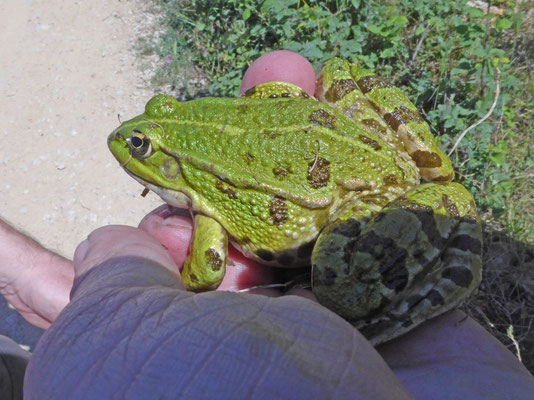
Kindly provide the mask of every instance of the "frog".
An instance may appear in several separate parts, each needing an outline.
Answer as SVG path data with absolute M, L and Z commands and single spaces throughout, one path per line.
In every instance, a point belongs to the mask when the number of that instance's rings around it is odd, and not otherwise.
M 480 221 L 473 197 L 463 185 L 455 182 L 452 163 L 439 147 L 436 138 L 417 109 L 403 92 L 369 70 L 347 60 L 335 57 L 325 62 L 318 77 L 314 97 L 297 86 L 284 82 L 268 82 L 253 87 L 237 98 L 203 98 L 180 102 L 170 95 L 158 94 L 148 101 L 143 114 L 124 122 L 108 136 L 108 147 L 123 169 L 136 180 L 172 206 L 191 210 L 194 226 L 189 254 L 180 273 L 187 290 L 202 292 L 216 289 L 225 275 L 229 242 L 246 256 L 269 266 L 290 268 L 311 265 L 310 286 L 319 303 L 348 321 L 375 346 L 407 333 L 423 322 L 459 306 L 480 284 L 482 236 Z

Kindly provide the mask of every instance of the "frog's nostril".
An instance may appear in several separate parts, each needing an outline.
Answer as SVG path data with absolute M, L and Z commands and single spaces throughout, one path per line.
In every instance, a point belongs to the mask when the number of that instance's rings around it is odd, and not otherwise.
M 116 132 L 115 133 L 115 137 L 116 139 L 120 139 L 122 136 L 120 132 L 118 131 Z

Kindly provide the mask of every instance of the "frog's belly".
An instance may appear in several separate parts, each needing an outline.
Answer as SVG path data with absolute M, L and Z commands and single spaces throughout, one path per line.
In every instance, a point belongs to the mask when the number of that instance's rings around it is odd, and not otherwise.
M 297 268 L 311 265 L 311 254 L 315 241 L 315 239 L 298 247 L 275 252 L 265 249 L 259 249 L 255 251 L 251 251 L 233 240 L 231 240 L 232 245 L 242 253 L 245 257 L 256 260 L 262 264 L 276 267 L 289 268 Z

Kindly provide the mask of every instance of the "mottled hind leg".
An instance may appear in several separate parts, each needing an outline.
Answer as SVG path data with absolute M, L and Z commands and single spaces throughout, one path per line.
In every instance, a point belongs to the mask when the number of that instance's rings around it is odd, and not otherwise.
M 333 229 L 347 231 L 357 223 L 350 219 L 333 224 L 321 234 L 312 257 L 314 292 L 320 302 L 352 323 L 374 344 L 384 342 L 405 333 L 425 320 L 451 309 L 463 301 L 479 285 L 481 274 L 481 229 L 472 197 L 463 186 L 455 183 L 422 185 L 391 203 L 371 219 L 358 235 L 347 241 L 336 259 L 326 256 L 324 244 L 331 238 Z

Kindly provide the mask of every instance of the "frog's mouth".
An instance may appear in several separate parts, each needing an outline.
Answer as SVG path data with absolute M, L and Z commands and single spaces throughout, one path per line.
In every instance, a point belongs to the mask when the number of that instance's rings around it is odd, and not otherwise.
M 179 191 L 169 189 L 159 186 L 153 184 L 139 177 L 127 169 L 123 167 L 127 174 L 144 186 L 145 188 L 154 192 L 160 196 L 160 198 L 168 204 L 175 207 L 185 209 L 192 209 L 192 202 L 189 196 Z

